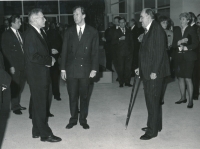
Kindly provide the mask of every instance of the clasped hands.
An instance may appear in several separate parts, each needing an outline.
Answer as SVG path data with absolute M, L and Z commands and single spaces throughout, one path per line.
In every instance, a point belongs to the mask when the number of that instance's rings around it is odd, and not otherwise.
M 151 79 L 153 80 L 157 78 L 157 77 L 156 73 L 151 73 L 150 76 Z M 136 76 L 137 75 L 139 75 L 139 68 L 135 69 Z
M 122 36 L 118 39 L 121 40 L 125 40 L 125 36 Z
M 181 44 L 184 44 L 188 42 L 188 38 L 185 38 L 178 41 L 178 46 L 180 46 L 179 49 L 179 51 L 187 51 L 189 49 L 185 46 Z
M 61 77 L 65 82 L 67 78 L 66 71 L 65 70 L 61 70 Z M 94 70 L 93 69 L 90 73 L 89 79 L 90 78 L 94 78 L 95 77 L 97 72 Z

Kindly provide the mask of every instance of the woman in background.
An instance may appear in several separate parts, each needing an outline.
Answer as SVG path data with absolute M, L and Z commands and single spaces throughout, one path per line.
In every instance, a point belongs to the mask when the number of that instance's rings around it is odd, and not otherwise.
M 179 27 L 174 28 L 174 34 L 172 46 L 174 49 L 175 71 L 176 77 L 177 75 L 181 95 L 181 99 L 178 101 L 174 103 L 178 104 L 185 103 L 187 102 L 186 95 L 186 86 L 187 84 L 187 88 L 189 97 L 188 109 L 193 107 L 193 100 L 192 96 L 193 94 L 193 90 L 192 75 L 194 67 L 194 62 L 197 58 L 197 56 L 194 50 L 195 49 L 197 48 L 198 44 L 198 36 L 194 29 L 190 26 L 189 27 L 189 23 L 191 19 L 191 17 L 189 13 L 185 12 L 186 13 L 181 13 L 179 16 L 181 26 Z

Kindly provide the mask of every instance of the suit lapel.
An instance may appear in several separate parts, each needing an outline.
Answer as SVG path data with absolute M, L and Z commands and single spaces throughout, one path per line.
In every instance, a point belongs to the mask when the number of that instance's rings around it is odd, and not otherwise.
M 143 35 L 146 37 L 143 37 L 143 39 L 142 44 L 145 45 L 145 44 L 148 40 L 149 36 L 153 33 L 151 33 L 153 29 L 154 24 L 154 20 L 153 20 L 149 29 L 147 33 Z
M 42 43 L 46 48 L 47 52 L 49 52 L 47 43 L 46 42 L 44 38 L 45 37 L 42 37 L 34 27 L 30 25 L 30 28 L 31 26 L 34 31 L 36 35 L 40 40 Z
M 8 29 L 10 30 L 8 30 L 13 38 L 18 44 L 19 42 L 17 37 L 11 28 Z

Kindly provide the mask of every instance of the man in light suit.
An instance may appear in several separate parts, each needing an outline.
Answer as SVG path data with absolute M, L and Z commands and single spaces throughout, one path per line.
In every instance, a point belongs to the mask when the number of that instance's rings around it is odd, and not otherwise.
M 11 111 L 12 109 L 14 114 L 20 115 L 22 114 L 21 110 L 25 110 L 26 108 L 21 106 L 20 103 L 21 94 L 23 90 L 25 83 L 26 80 L 25 75 L 24 68 L 25 70 L 24 55 L 22 34 L 18 31 L 21 25 L 21 23 L 20 16 L 16 15 L 12 15 L 10 18 L 10 28 L 3 33 L 2 38 L 2 50 L 5 57 L 6 67 L 8 68 L 6 68 L 10 74 L 12 78 L 11 87 Z
M 28 16 L 30 25 L 28 29 L 26 31 L 24 37 L 24 47 L 26 67 L 27 81 L 30 87 L 31 96 L 32 100 L 32 121 L 33 125 L 32 132 L 32 136 L 33 138 L 37 138 L 41 137 L 41 141 L 53 142 L 57 142 L 61 141 L 61 138 L 54 136 L 52 131 L 48 125 L 47 120 L 47 116 L 46 112 L 48 95 L 49 95 L 50 82 L 50 67 L 54 65 L 55 61 L 55 59 L 54 58 L 50 56 L 47 44 L 42 34 L 40 29 L 45 26 L 45 23 L 46 19 L 45 19 L 41 9 L 37 8 L 30 11 Z
M 90 129 L 86 119 L 88 114 L 88 106 L 89 104 L 88 95 L 90 80 L 89 78 L 93 78 L 97 74 L 99 64 L 98 59 L 98 53 L 99 39 L 97 30 L 90 26 L 85 23 L 85 18 L 86 16 L 84 8 L 80 6 L 78 6 L 73 9 L 74 20 L 76 24 L 67 30 L 64 36 L 62 51 L 61 66 L 61 75 L 62 79 L 67 81 L 67 88 L 69 96 L 70 108 L 71 117 L 69 123 L 66 127 L 68 129 L 72 128 L 73 126 L 77 124 L 78 118 L 78 102 L 80 96 L 80 110 L 79 121 L 81 126 L 85 129 Z
M 167 40 L 166 35 L 162 27 L 154 20 L 155 16 L 153 10 L 149 8 L 146 8 L 142 10 L 140 17 L 140 21 L 145 31 L 139 52 L 139 68 L 135 70 L 136 74 L 140 75 L 143 80 L 144 90 L 148 114 L 147 127 L 141 129 L 144 131 L 146 131 L 144 135 L 139 138 L 142 140 L 148 140 L 158 135 L 158 131 L 161 131 L 162 127 L 162 111 L 160 103 L 161 89 L 162 89 L 163 79 L 165 76 L 169 76 L 170 74 L 169 62 L 166 50 L 167 46 Z

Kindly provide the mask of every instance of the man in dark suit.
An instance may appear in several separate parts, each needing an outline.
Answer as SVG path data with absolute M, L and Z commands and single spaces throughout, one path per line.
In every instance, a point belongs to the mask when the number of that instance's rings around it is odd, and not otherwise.
M 112 55 L 111 44 L 111 40 L 110 31 L 113 25 L 113 23 L 111 22 L 109 22 L 109 27 L 105 30 L 104 37 L 101 39 L 105 42 L 104 45 L 105 52 L 106 58 L 106 68 L 111 71 L 113 72 L 112 65 Z
M 1 52 L 0 53 L 0 109 L 1 111 L 2 102 L 3 104 L 2 93 L 3 91 L 9 88 L 11 82 L 11 78 L 9 74 L 5 71 L 3 56 Z
M 138 39 L 139 35 L 140 35 L 139 32 L 139 28 L 137 27 L 137 23 L 135 19 L 131 19 L 129 23 L 129 24 L 131 31 L 132 38 L 133 42 L 133 50 L 134 48 L 133 54 L 132 69 L 132 76 L 135 76 L 135 73 L 134 71 L 137 67 L 138 69 L 138 61 L 139 53 L 140 43 Z
M 47 39 L 50 47 L 49 47 L 51 54 L 56 60 L 55 64 L 50 69 L 51 78 L 52 82 L 52 91 L 55 99 L 59 101 L 61 100 L 60 95 L 59 83 L 60 81 L 60 72 L 59 68 L 58 59 L 60 56 L 61 51 L 62 47 L 62 38 L 59 33 L 57 29 L 56 28 L 56 24 L 52 22 L 50 26 L 50 28 L 47 32 Z
M 130 84 L 131 75 L 132 71 L 131 72 L 133 53 L 133 44 L 131 32 L 128 28 L 125 27 L 126 23 L 126 22 L 125 18 L 120 18 L 119 22 L 120 26 L 119 28 L 114 31 L 113 32 L 112 42 L 111 42 L 113 47 L 115 50 L 114 56 L 113 58 L 113 62 L 117 73 L 120 86 L 122 88 L 125 82 L 125 86 L 129 86 L 129 87 L 133 86 Z
M 145 28 L 145 33 L 140 47 L 139 54 L 139 68 L 135 70 L 136 74 L 140 75 L 143 80 L 144 90 L 148 114 L 147 126 L 146 128 L 142 128 L 142 130 L 146 131 L 144 135 L 139 138 L 142 140 L 148 140 L 158 135 L 158 131 L 161 131 L 162 127 L 162 111 L 160 103 L 161 89 L 162 89 L 163 79 L 165 76 L 169 76 L 170 74 L 169 62 L 166 50 L 167 46 L 167 40 L 166 35 L 164 31 L 160 25 L 154 19 L 155 15 L 152 9 L 148 8 L 146 8 L 142 10 L 140 17 L 140 21 L 142 24 L 143 28 Z
M 31 96 L 32 100 L 32 121 L 33 125 L 32 132 L 32 136 L 33 138 L 37 138 L 41 137 L 41 141 L 54 142 L 58 142 L 62 139 L 53 135 L 52 131 L 48 125 L 47 118 L 46 109 L 47 105 L 47 101 L 49 93 L 50 79 L 50 67 L 54 65 L 55 61 L 55 59 L 49 55 L 49 52 L 47 44 L 44 38 L 41 33 L 41 28 L 45 26 L 45 23 L 46 19 L 45 19 L 41 9 L 36 8 L 30 11 L 28 16 L 30 25 L 28 29 L 26 31 L 24 37 L 24 47 L 26 67 L 27 81 L 30 87 Z
M 10 23 L 11 27 L 6 31 L 3 33 L 2 38 L 2 50 L 6 60 L 6 66 L 9 68 L 7 68 L 12 77 L 11 88 L 11 111 L 12 109 L 14 114 L 20 115 L 22 114 L 21 110 L 25 110 L 26 108 L 21 106 L 20 103 L 21 94 L 23 90 L 25 83 L 26 79 L 25 78 L 25 74 L 24 70 L 25 66 L 24 59 L 24 54 L 23 45 L 22 34 L 17 30 L 20 28 L 21 24 L 20 16 L 16 15 L 12 15 L 10 18 Z
M 199 73 L 200 60 L 199 53 L 200 53 L 199 49 L 199 45 L 195 50 L 195 51 L 197 55 L 197 59 L 194 63 L 193 76 L 192 75 L 193 91 L 193 100 L 198 100 L 199 94 L 199 89 L 200 83 L 199 85 L 200 81 L 199 75 L 200 71 Z M 197 34 L 198 26 L 196 24 L 196 22 L 197 18 L 193 12 L 189 12 L 189 13 L 191 16 L 190 26 L 194 29 Z
M 69 96 L 70 108 L 71 117 L 69 123 L 66 127 L 68 129 L 72 128 L 73 126 L 77 124 L 78 118 L 78 102 L 80 96 L 80 110 L 79 121 L 81 126 L 85 129 L 89 129 L 89 125 L 87 123 L 88 110 L 89 102 L 88 95 L 90 80 L 89 78 L 95 77 L 98 70 L 99 63 L 98 61 L 99 41 L 98 32 L 92 27 L 86 24 L 85 23 L 85 18 L 86 16 L 84 8 L 80 6 L 78 6 L 73 9 L 73 14 L 76 25 L 69 28 L 66 32 L 64 37 L 62 50 L 61 69 L 61 76 L 63 80 L 67 80 L 67 88 Z

